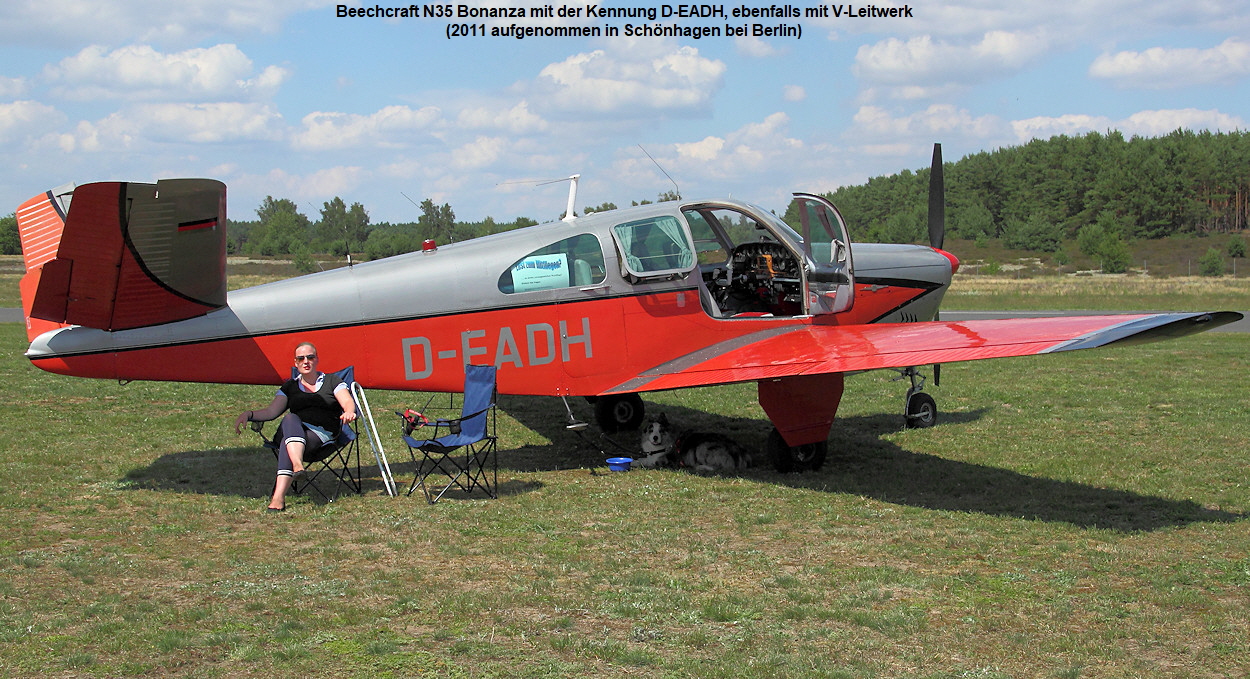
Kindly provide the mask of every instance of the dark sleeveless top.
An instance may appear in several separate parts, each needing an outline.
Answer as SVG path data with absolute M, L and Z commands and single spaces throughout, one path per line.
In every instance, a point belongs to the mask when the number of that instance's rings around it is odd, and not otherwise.
M 341 422 L 339 418 L 343 410 L 334 395 L 335 388 L 344 381 L 335 375 L 326 374 L 320 388 L 315 392 L 306 392 L 298 385 L 298 378 L 289 380 L 281 386 L 280 391 L 288 397 L 288 409 L 306 423 L 314 425 L 336 435 L 340 431 Z

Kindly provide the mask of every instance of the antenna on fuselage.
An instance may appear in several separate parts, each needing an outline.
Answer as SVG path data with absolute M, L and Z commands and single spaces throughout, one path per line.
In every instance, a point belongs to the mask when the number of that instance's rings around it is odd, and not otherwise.
M 580 174 L 575 174 L 565 178 L 539 182 L 535 185 L 539 186 L 567 181 L 571 182 L 565 216 L 562 217 L 562 221 L 573 221 L 576 217 L 575 208 L 576 196 Z
M 575 205 L 578 182 L 580 178 L 580 174 L 575 174 L 565 178 L 549 180 L 524 180 L 504 182 L 497 184 L 497 186 L 513 184 L 532 184 L 535 186 L 540 186 L 567 181 L 571 182 L 568 200 L 565 214 L 562 218 L 562 221 L 571 221 L 576 218 L 575 209 Z
M 573 221 L 576 217 L 575 212 L 575 204 L 578 185 L 580 174 L 574 174 L 569 177 L 570 185 L 566 213 L 561 221 Z
M 664 175 L 669 181 L 673 183 L 676 196 L 679 201 L 681 197 L 680 190 L 676 182 L 664 169 L 646 150 L 641 144 L 638 144 L 639 147 Z

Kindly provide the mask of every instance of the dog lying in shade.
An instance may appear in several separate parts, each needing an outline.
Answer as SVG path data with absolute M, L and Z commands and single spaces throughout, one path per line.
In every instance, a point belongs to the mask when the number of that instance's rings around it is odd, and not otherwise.
M 634 461 L 635 465 L 645 468 L 687 468 L 705 472 L 735 472 L 749 467 L 752 462 L 751 457 L 742 446 L 727 436 L 718 433 L 688 432 L 677 434 L 665 414 L 650 417 L 643 425 L 641 437 L 641 450 L 644 456 Z

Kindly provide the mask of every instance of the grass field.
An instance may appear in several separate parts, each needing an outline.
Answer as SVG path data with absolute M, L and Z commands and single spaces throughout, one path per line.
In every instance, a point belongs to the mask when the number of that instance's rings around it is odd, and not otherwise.
M 272 457 L 229 426 L 237 412 L 268 400 L 269 388 L 90 381 L 41 373 L 20 356 L 25 343 L 19 324 L 0 324 L 0 377 L 6 386 L 9 433 L 0 447 L 0 506 L 10 527 L 0 539 L 0 676 L 381 677 L 1230 677 L 1250 674 L 1250 487 L 1246 471 L 1249 336 L 1212 334 L 1137 347 L 948 365 L 934 394 L 943 412 L 937 428 L 901 429 L 902 384 L 879 372 L 850 377 L 824 471 L 781 476 L 763 467 L 725 478 L 666 471 L 605 472 L 599 448 L 563 430 L 563 406 L 555 398 L 503 397 L 500 500 L 449 499 L 437 505 L 384 495 L 374 470 L 363 493 L 328 505 L 297 497 L 282 516 L 262 513 L 272 478 Z M 749 385 L 650 394 L 647 405 L 694 429 L 727 431 L 752 447 L 761 446 L 768 427 Z M 424 402 L 417 394 L 371 391 L 375 413 Z M 399 477 L 412 472 L 397 450 L 389 450 Z

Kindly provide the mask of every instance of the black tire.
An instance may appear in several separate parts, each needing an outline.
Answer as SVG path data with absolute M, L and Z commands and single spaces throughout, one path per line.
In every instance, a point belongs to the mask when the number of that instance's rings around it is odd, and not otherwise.
M 636 394 L 621 394 L 615 395 L 598 397 L 594 404 L 596 421 L 602 431 L 612 433 L 637 429 L 645 417 L 645 407 L 640 396 Z
M 769 434 L 766 443 L 766 449 L 776 471 L 780 473 L 800 472 L 808 470 L 816 471 L 822 468 L 827 456 L 828 442 L 824 441 L 792 447 L 787 444 L 777 429 L 773 428 Z
M 916 392 L 907 399 L 905 420 L 907 428 L 926 428 L 934 426 L 937 421 L 937 407 L 933 398 L 924 392 Z

